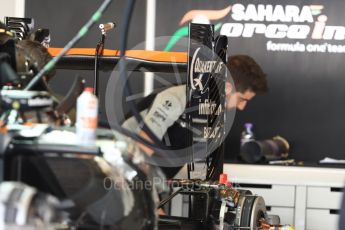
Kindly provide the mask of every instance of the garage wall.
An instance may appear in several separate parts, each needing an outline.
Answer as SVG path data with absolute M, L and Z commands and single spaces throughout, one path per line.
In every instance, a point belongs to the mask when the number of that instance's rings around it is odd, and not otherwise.
M 315 162 L 326 156 L 344 158 L 345 139 L 345 82 L 344 71 L 345 49 L 340 49 L 344 44 L 345 18 L 342 11 L 345 7 L 345 2 L 338 0 L 327 1 L 323 0 L 310 0 L 304 1 L 298 0 L 280 1 L 268 0 L 248 1 L 218 0 L 207 1 L 179 0 L 159 0 L 156 4 L 156 21 L 155 30 L 156 36 L 170 36 L 174 35 L 183 36 L 183 29 L 193 19 L 188 12 L 194 12 L 199 9 L 199 19 L 207 20 L 216 25 L 218 33 L 222 32 L 229 36 L 229 54 L 247 54 L 255 58 L 267 74 L 269 82 L 270 92 L 266 95 L 255 98 L 243 112 L 237 112 L 234 125 L 226 142 L 227 160 L 235 159 L 238 153 L 240 134 L 246 121 L 254 123 L 254 130 L 258 139 L 270 138 L 276 135 L 281 135 L 290 141 L 292 147 L 291 152 L 291 157 L 302 160 Z M 26 4 L 25 13 L 27 17 L 34 17 L 39 27 L 51 28 L 52 37 L 52 46 L 63 46 L 70 39 L 101 2 L 92 0 L 76 1 L 70 1 L 36 0 Z M 146 1 L 137 1 L 130 33 L 129 48 L 145 40 L 145 17 Z M 87 72 L 59 71 L 58 75 L 53 82 L 53 87 L 57 92 L 64 93 L 67 86 L 75 74 L 80 74 L 86 77 L 89 83 L 92 82 L 92 71 Z M 290 20 L 281 18 L 271 19 L 265 18 L 261 20 L 258 11 L 259 6 L 264 7 L 270 6 L 279 11 L 276 15 L 285 15 L 286 5 L 290 6 Z M 124 1 L 115 1 L 103 18 L 105 22 L 114 20 L 120 23 Z M 316 38 L 312 35 L 316 26 L 324 22 L 324 26 L 338 27 L 337 35 L 331 34 L 331 38 Z M 94 47 L 99 39 L 99 31 L 94 27 L 85 39 L 78 44 L 78 47 Z M 107 48 L 118 48 L 118 30 L 110 31 Z M 260 32 L 246 34 L 239 26 L 247 26 L 244 24 L 262 24 Z M 179 40 L 176 44 L 172 45 L 169 50 L 186 50 L 185 41 Z M 234 11 L 232 7 L 237 4 L 242 4 L 242 15 L 234 19 Z M 142 78 L 137 78 L 132 84 L 135 90 L 142 91 Z M 291 45 L 304 46 L 304 50 L 287 50 L 285 44 Z M 257 14 L 257 18 L 243 16 L 249 5 L 253 14 Z M 155 49 L 168 49 L 169 38 L 165 43 L 156 44 Z M 283 32 L 282 37 L 273 37 L 268 32 L 269 28 L 275 32 Z M 105 87 L 108 75 L 103 73 L 101 84 Z M 301 30 L 304 25 L 311 30 L 304 36 Z M 219 11 L 212 16 L 205 14 L 205 10 Z M 298 11 L 298 16 L 291 16 L 291 11 Z M 284 28 L 295 30 L 288 35 Z M 297 33 L 302 33 L 301 38 L 293 36 Z M 285 27 L 273 27 L 276 23 Z M 236 30 L 241 30 L 237 35 Z M 306 14 L 301 16 L 302 11 Z M 323 52 L 322 46 L 326 47 Z
M 160 0 L 157 4 L 157 13 L 156 36 L 173 35 L 181 36 L 183 29 L 191 20 L 208 20 L 216 26 L 218 32 L 228 36 L 229 44 L 229 54 L 246 54 L 252 56 L 261 65 L 268 77 L 270 90 L 268 94 L 256 98 L 248 104 L 247 109 L 242 112 L 238 111 L 231 132 L 226 141 L 226 156 L 228 160 L 236 158 L 239 152 L 240 136 L 245 122 L 252 122 L 257 139 L 271 138 L 276 135 L 280 135 L 291 141 L 291 157 L 301 160 L 314 162 L 326 156 L 338 158 L 344 158 L 345 140 L 345 79 L 344 75 L 345 69 L 344 63 L 345 57 L 345 18 L 342 11 L 345 6 L 345 2 L 338 0 L 299 1 L 295 0 L 283 1 L 262 0 L 252 1 L 215 0 L 210 1 Z M 274 15 L 266 16 L 263 12 L 272 9 Z M 338 30 L 337 35 L 330 31 L 334 29 Z M 319 32 L 313 32 L 321 25 Z M 175 49 L 174 45 L 171 50 Z
M 26 4 L 25 11 L 25 16 L 34 18 L 36 22 L 36 28 L 49 28 L 51 35 L 51 47 L 63 47 L 79 30 L 86 22 L 103 1 L 87 0 L 79 1 L 61 0 L 57 1 L 53 0 L 36 0 Z M 126 1 L 113 1 L 98 23 L 91 28 L 89 32 L 75 47 L 95 47 L 100 40 L 101 34 L 98 27 L 99 23 L 115 22 L 117 26 L 114 30 L 108 31 L 105 46 L 106 49 L 119 49 L 119 30 L 121 23 L 122 12 Z M 146 1 L 137 1 L 131 27 L 129 33 L 128 48 L 130 49 L 138 44 L 137 48 L 145 49 L 145 44 L 141 44 L 145 39 L 146 3 Z M 94 75 L 94 71 L 84 71 L 58 70 L 56 75 L 50 84 L 54 92 L 61 95 L 65 95 L 77 75 L 81 76 L 86 79 L 86 83 L 89 87 L 93 85 Z M 104 102 L 105 104 L 105 90 L 111 72 L 101 72 L 100 73 L 100 101 L 101 105 L 100 110 L 101 119 L 105 120 L 106 116 Z M 130 79 L 133 93 L 142 92 L 143 82 L 142 74 L 133 74 Z

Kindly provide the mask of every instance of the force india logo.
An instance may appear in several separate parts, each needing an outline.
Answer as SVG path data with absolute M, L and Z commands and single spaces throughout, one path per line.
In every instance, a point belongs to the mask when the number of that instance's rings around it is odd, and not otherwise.
M 328 18 L 322 11 L 325 7 L 322 5 L 306 5 L 304 6 L 290 5 L 251 4 L 245 5 L 237 3 L 220 10 L 193 10 L 186 13 L 180 21 L 180 25 L 184 24 L 190 21 L 197 23 L 211 23 L 212 20 L 218 20 L 226 18 L 228 22 L 224 23 L 217 23 L 214 30 L 220 30 L 220 34 L 232 38 L 240 37 L 247 38 L 251 38 L 260 35 L 270 39 L 298 39 L 297 43 L 274 43 L 271 41 L 267 41 L 267 50 L 276 51 L 298 51 L 302 52 L 306 50 L 310 52 L 345 52 L 345 46 L 338 46 L 327 43 L 328 41 L 335 40 L 341 41 L 345 40 L 345 26 L 340 26 L 326 25 Z M 187 35 L 186 26 L 178 29 L 174 34 L 165 49 L 166 51 L 170 50 L 177 41 L 182 37 Z M 321 44 L 317 44 L 318 47 L 310 46 L 314 44 L 305 45 L 299 42 L 304 39 L 310 39 L 325 42 Z
M 325 15 L 320 15 L 323 8 L 323 5 L 313 5 L 300 7 L 293 5 L 288 5 L 284 6 L 280 5 L 256 5 L 250 4 L 247 6 L 240 4 L 233 4 L 232 9 L 231 18 L 236 22 L 230 23 L 225 23 L 222 27 L 220 33 L 229 37 L 252 37 L 256 34 L 262 34 L 267 38 L 275 38 L 280 39 L 284 38 L 297 39 L 306 39 L 309 35 L 313 39 L 322 39 L 329 40 L 333 39 L 338 40 L 345 40 L 345 27 L 341 26 L 326 26 L 327 16 Z M 262 23 L 250 23 L 253 22 L 266 22 L 266 24 Z M 315 21 L 314 18 L 315 15 L 319 15 Z M 314 23 L 311 25 L 308 23 Z

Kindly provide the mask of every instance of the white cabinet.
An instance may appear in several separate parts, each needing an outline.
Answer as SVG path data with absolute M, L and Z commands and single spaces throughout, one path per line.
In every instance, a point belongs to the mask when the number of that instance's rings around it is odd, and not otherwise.
M 310 208 L 332 209 L 333 209 L 337 210 L 341 208 L 340 206 L 341 204 L 343 192 L 338 188 L 326 187 L 320 187 L 308 186 L 307 191 L 307 207 Z
M 342 195 L 343 195 L 342 190 L 338 188 L 326 187 L 317 187 L 311 186 L 307 188 L 307 200 L 306 223 L 306 229 L 321 230 L 325 229 L 326 226 L 328 230 L 329 229 L 338 229 L 338 226 L 337 226 L 339 218 L 338 211 L 341 207 Z
M 265 200 L 266 206 L 270 207 L 269 214 L 275 214 L 280 216 L 282 224 L 291 224 L 295 226 L 296 230 L 338 230 L 338 223 L 339 217 L 338 213 L 340 209 L 343 194 L 342 190 L 345 186 L 345 169 L 302 167 L 255 165 L 225 164 L 224 169 L 233 184 L 246 185 L 249 187 L 241 186 L 241 188 L 249 189 L 255 194 L 262 196 Z
M 270 188 L 259 188 L 261 187 L 255 188 L 255 184 L 250 187 L 241 186 L 240 188 L 249 190 L 254 194 L 259 195 L 265 198 L 265 202 L 266 206 L 291 207 L 294 207 L 295 199 L 295 186 L 279 185 L 270 185 Z
M 339 215 L 330 213 L 330 210 L 324 209 L 311 209 L 307 208 L 306 213 L 306 229 L 309 230 L 326 230 L 324 229 L 330 230 L 334 230 L 338 229 L 338 225 Z

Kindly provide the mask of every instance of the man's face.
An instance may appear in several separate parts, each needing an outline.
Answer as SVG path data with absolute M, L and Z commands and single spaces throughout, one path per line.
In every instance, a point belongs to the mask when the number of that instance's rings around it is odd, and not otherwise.
M 248 89 L 243 92 L 234 92 L 234 90 L 231 84 L 227 83 L 226 86 L 226 109 L 233 109 L 244 110 L 246 106 L 248 101 L 255 97 L 256 93 L 249 89 Z

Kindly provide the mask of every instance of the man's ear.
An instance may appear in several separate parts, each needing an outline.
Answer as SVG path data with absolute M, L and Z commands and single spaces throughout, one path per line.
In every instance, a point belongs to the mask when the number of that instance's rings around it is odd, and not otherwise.
M 232 93 L 233 93 L 234 89 L 233 85 L 229 82 L 226 82 L 225 85 L 225 89 L 226 95 L 228 95 Z

